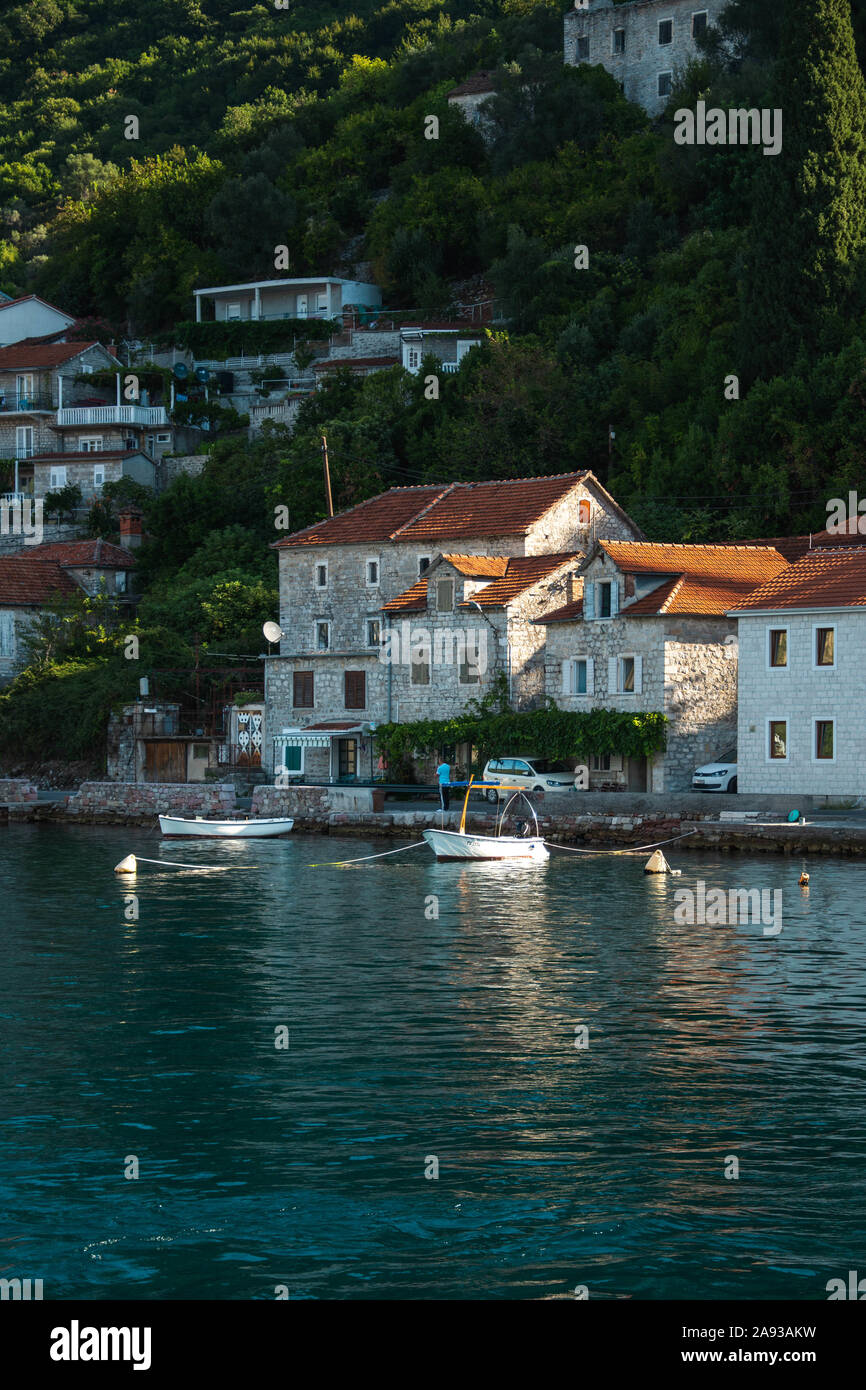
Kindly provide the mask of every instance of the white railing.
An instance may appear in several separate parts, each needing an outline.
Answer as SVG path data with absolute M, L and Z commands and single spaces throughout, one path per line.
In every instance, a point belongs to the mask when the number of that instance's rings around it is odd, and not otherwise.
M 57 425 L 83 425 L 134 424 L 148 426 L 160 426 L 168 424 L 168 417 L 164 406 L 148 407 L 132 404 L 118 405 L 65 407 L 57 410 Z

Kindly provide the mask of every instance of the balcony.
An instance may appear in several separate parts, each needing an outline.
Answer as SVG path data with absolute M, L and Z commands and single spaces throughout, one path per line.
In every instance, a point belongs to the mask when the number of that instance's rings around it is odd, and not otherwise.
M 49 413 L 53 411 L 54 407 L 49 397 L 36 394 L 6 394 L 0 390 L 0 412 L 7 414 L 22 414 L 29 415 L 37 413 Z
M 123 405 L 77 406 L 64 407 L 57 410 L 57 426 L 131 425 L 149 427 L 163 427 L 169 424 L 168 414 L 163 406 L 149 407 L 133 404 L 121 404 Z

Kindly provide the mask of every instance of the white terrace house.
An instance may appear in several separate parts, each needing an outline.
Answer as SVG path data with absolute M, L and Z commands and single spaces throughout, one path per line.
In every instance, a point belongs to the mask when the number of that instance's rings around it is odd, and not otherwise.
M 99 342 L 67 343 L 18 344 L 0 349 L 0 456 L 15 460 L 15 493 L 34 490 L 38 463 L 83 454 L 118 455 L 156 454 L 168 447 L 173 434 L 165 407 L 146 404 L 146 399 L 128 403 L 121 399 L 121 363 Z M 94 471 L 91 461 L 70 457 L 68 467 L 84 466 L 83 492 L 98 492 L 107 475 L 104 468 Z M 107 370 L 117 372 L 113 390 L 87 383 L 87 376 Z
M 414 375 L 419 373 L 425 358 L 434 357 L 438 360 L 439 370 L 448 373 L 456 372 L 468 352 L 486 340 L 485 330 L 460 322 L 437 322 L 402 326 L 400 330 L 400 341 L 402 366 Z
M 564 17 L 564 60 L 567 65 L 590 64 L 603 66 L 620 84 L 627 99 L 641 105 L 652 116 L 665 108 L 675 81 L 689 61 L 699 56 L 696 40 L 714 24 L 731 0 L 634 0 L 630 3 L 614 5 L 613 0 L 580 0 Z
M 382 292 L 376 285 L 333 277 L 301 277 L 286 279 L 264 280 L 224 286 L 194 289 L 196 321 L 269 320 L 291 318 L 312 318 L 327 319 L 341 316 L 344 309 L 350 305 L 378 308 L 382 303 Z
M 772 548 L 641 543 L 600 540 L 581 569 L 583 598 L 535 620 L 546 630 L 546 690 L 562 709 L 589 711 L 599 706 L 626 712 L 661 712 L 669 718 L 667 750 L 652 758 L 594 757 L 589 765 L 591 787 L 656 792 L 689 790 L 694 768 L 734 746 L 737 726 L 737 627 L 726 614 L 732 603 L 787 567 L 787 561 Z
M 0 347 L 5 347 L 26 340 L 60 334 L 72 327 L 75 321 L 72 317 L 32 293 L 15 299 L 3 297 L 0 301 Z
M 740 791 L 765 794 L 815 794 L 846 799 L 866 796 L 866 547 L 847 546 L 841 549 L 817 548 L 730 608 L 730 617 L 739 627 L 738 735 Z
M 508 671 L 508 642 L 511 646 L 511 687 L 522 697 L 534 679 L 540 691 L 539 642 L 527 619 L 544 605 L 568 599 L 568 575 L 599 534 L 634 538 L 642 534 L 591 473 L 586 471 L 554 477 L 396 488 L 278 542 L 281 644 L 266 666 L 266 723 L 274 738 L 262 761 L 269 770 L 283 766 L 311 781 L 369 776 L 376 724 L 409 719 L 422 709 L 433 718 L 450 713 L 480 693 L 477 679 L 462 681 L 456 632 L 449 669 L 432 677 L 427 685 L 401 660 L 384 660 L 404 620 L 390 605 L 413 591 L 420 613 L 421 589 L 437 628 L 484 629 L 495 668 Z M 445 608 L 445 584 L 453 610 Z

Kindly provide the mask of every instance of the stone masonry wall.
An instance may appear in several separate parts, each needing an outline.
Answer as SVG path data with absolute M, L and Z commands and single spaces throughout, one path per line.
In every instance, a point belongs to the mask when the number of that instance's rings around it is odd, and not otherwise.
M 614 6 L 611 0 L 589 0 L 588 8 L 569 9 L 564 18 L 564 61 L 568 66 L 584 62 L 603 66 L 623 87 L 626 97 L 654 116 L 664 108 L 668 97 L 659 95 L 658 78 L 662 72 L 672 72 L 675 78 L 698 53 L 692 34 L 693 15 L 706 13 L 709 26 L 716 22 L 729 0 L 636 0 L 630 4 Z M 673 20 L 672 43 L 659 44 L 659 21 Z M 614 53 L 614 30 L 625 30 L 625 48 L 623 53 Z M 578 38 L 588 39 L 589 51 L 585 58 L 578 58 Z
M 231 817 L 236 811 L 235 788 L 230 784 L 203 784 L 84 782 L 78 792 L 68 798 L 68 813 L 86 819 L 99 818 L 101 813 L 112 819 L 121 813 L 133 818 L 154 816 L 158 813 L 213 817 Z
M 38 797 L 37 786 L 25 778 L 17 778 L 13 779 L 0 779 L 0 803 L 28 803 L 37 801 Z

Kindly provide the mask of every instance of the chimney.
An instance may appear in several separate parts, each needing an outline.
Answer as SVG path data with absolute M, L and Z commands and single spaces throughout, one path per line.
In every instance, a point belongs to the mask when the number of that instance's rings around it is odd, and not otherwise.
M 143 512 L 137 505 L 129 504 L 121 509 L 118 515 L 118 520 L 120 536 L 120 545 L 127 550 L 134 550 L 142 545 L 142 530 Z

